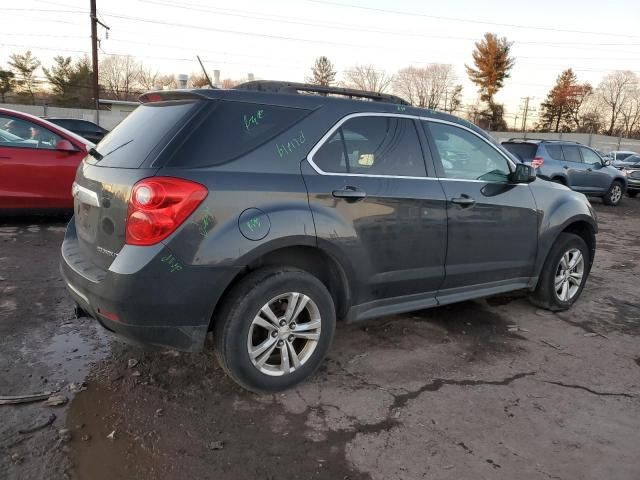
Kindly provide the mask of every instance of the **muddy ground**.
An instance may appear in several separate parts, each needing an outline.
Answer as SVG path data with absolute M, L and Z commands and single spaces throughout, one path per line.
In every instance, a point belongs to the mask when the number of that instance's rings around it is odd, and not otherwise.
M 328 361 L 312 380 L 285 394 L 258 396 L 242 391 L 224 375 L 210 353 L 180 354 L 170 351 L 147 351 L 112 340 L 89 319 L 74 319 L 73 306 L 58 275 L 58 253 L 64 230 L 64 220 L 18 219 L 0 221 L 0 397 L 53 391 L 68 398 L 67 405 L 53 407 L 38 403 L 0 406 L 0 478 L 17 479 L 288 479 L 640 479 L 640 199 L 625 198 L 620 208 L 607 207 L 594 200 L 601 226 L 596 264 L 580 301 L 570 312 L 554 314 L 533 307 L 524 298 L 508 297 L 472 302 L 339 327 Z

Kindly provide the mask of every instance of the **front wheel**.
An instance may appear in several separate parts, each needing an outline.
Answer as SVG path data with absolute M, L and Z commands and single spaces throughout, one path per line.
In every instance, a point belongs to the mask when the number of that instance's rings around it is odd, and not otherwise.
M 282 267 L 261 269 L 251 273 L 237 284 L 227 295 L 214 321 L 214 337 L 216 353 L 219 362 L 232 379 L 246 389 L 259 393 L 277 392 L 291 387 L 310 377 L 322 362 L 330 346 L 335 330 L 335 309 L 332 297 L 326 288 L 317 278 L 306 272 L 291 268 Z
M 586 243 L 581 237 L 570 233 L 561 233 L 551 249 L 541 272 L 536 289 L 529 299 L 536 305 L 552 311 L 568 310 L 579 297 L 584 287 L 590 268 L 590 253 Z
M 620 202 L 622 198 L 623 194 L 623 185 L 618 181 L 614 181 L 611 186 L 608 192 L 604 195 L 603 200 L 606 205 L 617 206 Z

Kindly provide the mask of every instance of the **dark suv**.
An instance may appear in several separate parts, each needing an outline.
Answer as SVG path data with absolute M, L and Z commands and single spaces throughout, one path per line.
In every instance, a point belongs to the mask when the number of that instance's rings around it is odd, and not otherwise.
M 602 197 L 605 204 L 618 206 L 627 187 L 627 181 L 624 175 L 612 166 L 610 162 L 602 159 L 593 149 L 578 143 L 565 141 L 526 139 L 511 139 L 501 144 L 508 150 L 519 157 L 524 162 L 535 167 L 539 176 L 562 184 L 587 195 Z
M 232 90 L 204 90 L 149 93 L 141 97 L 142 104 L 103 140 L 80 165 L 74 185 L 75 215 L 69 225 L 62 248 L 61 272 L 78 307 L 111 331 L 137 341 L 191 351 L 201 350 L 211 329 L 219 361 L 233 379 L 246 388 L 261 392 L 282 390 L 308 377 L 319 365 L 330 347 L 337 319 L 356 321 L 519 290 L 529 291 L 535 304 L 554 310 L 568 309 L 581 294 L 595 255 L 596 216 L 584 195 L 535 177 L 533 167 L 517 162 L 482 130 L 456 117 L 410 106 L 395 97 L 358 91 L 274 82 L 252 82 Z

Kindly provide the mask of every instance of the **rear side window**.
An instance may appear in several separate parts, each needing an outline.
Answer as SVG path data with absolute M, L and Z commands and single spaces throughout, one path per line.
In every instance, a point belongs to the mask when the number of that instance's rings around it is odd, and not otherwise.
M 415 126 L 413 120 L 395 117 L 372 116 L 370 117 L 357 117 L 347 120 L 336 132 L 313 156 L 314 163 L 325 172 L 376 175 L 407 176 L 426 177 L 425 166 Z
M 505 142 L 501 145 L 510 152 L 520 157 L 524 161 L 531 161 L 535 157 L 537 150 L 537 145 L 528 143 Z
M 221 164 L 248 153 L 293 126 L 309 113 L 310 110 L 252 103 L 227 101 L 218 101 L 200 124 L 194 127 L 168 163 L 169 166 L 201 167 Z M 296 132 L 300 142 L 304 142 L 304 132 Z
M 562 147 L 559 145 L 546 145 L 545 148 L 549 155 L 552 159 L 561 161 L 564 160 L 563 154 L 562 151 Z
M 583 163 L 577 146 L 562 145 L 562 149 L 564 154 L 565 160 L 570 162 Z
M 96 148 L 103 158 L 98 164 L 102 167 L 139 168 L 153 150 L 162 142 L 166 140 L 166 135 L 180 123 L 194 107 L 197 102 L 191 101 L 174 101 L 143 104 L 139 106 L 102 140 Z M 86 158 L 89 163 L 97 163 L 91 156 Z

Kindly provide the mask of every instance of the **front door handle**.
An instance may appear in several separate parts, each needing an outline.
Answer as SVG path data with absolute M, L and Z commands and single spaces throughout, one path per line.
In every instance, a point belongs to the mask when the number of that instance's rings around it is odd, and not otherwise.
M 455 204 L 459 205 L 463 207 L 468 207 L 473 205 L 476 203 L 475 199 L 474 199 L 464 194 L 459 197 L 455 197 L 451 199 L 451 202 Z
M 591 168 L 587 168 L 588 173 L 589 172 L 592 172 L 594 170 Z
M 5 156 L 0 156 L 0 159 L 10 159 L 13 157 Z
M 347 201 L 354 202 L 366 198 L 367 194 L 363 191 L 356 188 L 352 186 L 347 186 L 342 189 L 336 190 L 332 192 L 333 197 L 338 198 L 343 198 Z
M 563 165 L 563 167 L 562 168 L 566 170 L 570 169 L 569 168 L 567 165 Z

